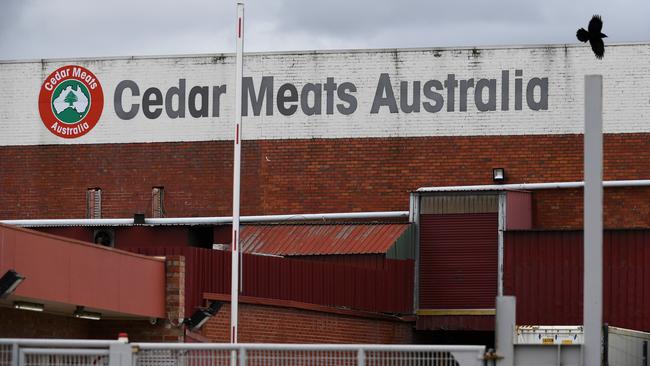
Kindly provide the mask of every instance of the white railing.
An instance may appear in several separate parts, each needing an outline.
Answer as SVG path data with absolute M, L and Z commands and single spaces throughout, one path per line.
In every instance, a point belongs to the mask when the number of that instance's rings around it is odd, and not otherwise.
M 484 346 L 395 345 L 349 345 L 327 344 L 238 344 L 204 343 L 189 344 L 179 343 L 124 343 L 115 341 L 56 340 L 38 339 L 0 339 L 0 366 L 53 365 L 159 366 L 164 365 L 213 366 L 238 366 L 313 365 L 375 366 L 384 365 L 397 366 L 416 365 L 447 366 L 476 366 L 483 365 Z
M 0 366 L 62 365 L 71 366 L 94 365 L 92 366 L 130 365 L 130 345 L 117 341 L 91 340 L 34 339 L 0 339 Z M 122 361 L 125 353 L 129 355 L 127 363 L 113 363 L 111 359 Z
M 448 346 L 426 345 L 349 345 L 327 344 L 175 344 L 135 343 L 136 352 L 134 358 L 136 366 L 165 365 L 232 365 L 234 356 L 237 365 L 273 366 L 278 365 L 348 365 L 362 366 L 387 365 L 396 366 L 409 365 L 464 366 L 483 365 L 484 346 Z

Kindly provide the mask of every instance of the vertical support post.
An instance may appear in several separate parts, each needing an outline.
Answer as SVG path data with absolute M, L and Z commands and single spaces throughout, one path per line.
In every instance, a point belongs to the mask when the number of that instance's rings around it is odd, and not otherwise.
M 134 365 L 133 353 L 131 345 L 127 343 L 116 343 L 109 346 L 109 366 L 129 366 Z
M 365 366 L 365 351 L 362 349 L 358 349 L 357 356 L 357 366 Z
M 506 192 L 504 191 L 499 193 L 498 198 L 498 251 L 497 264 L 498 268 L 497 273 L 497 296 L 503 296 L 504 255 L 504 232 L 506 228 L 507 203 L 507 199 Z
M 11 365 L 14 366 L 18 366 L 19 364 L 19 346 L 17 343 L 13 343 L 12 346 Z
M 642 366 L 648 366 L 648 341 L 643 341 L 642 348 Z
M 496 323 L 495 346 L 497 354 L 502 357 L 498 362 L 499 366 L 514 366 L 514 330 L 516 323 L 516 298 L 513 296 L 498 296 L 496 299 Z
M 609 365 L 609 329 L 608 324 L 604 323 L 602 329 L 602 361 L 603 365 Z
M 233 188 L 233 215 L 232 232 L 231 265 L 231 343 L 237 343 L 238 327 L 238 305 L 239 283 L 239 244 L 240 230 L 239 226 L 240 218 L 240 182 L 241 160 L 241 145 L 242 115 L 241 106 L 243 67 L 243 41 L 244 19 L 244 7 L 243 3 L 237 3 L 237 16 L 236 33 L 237 39 L 236 62 L 235 85 L 235 118 L 234 151 Z
M 240 347 L 238 353 L 238 359 L 239 357 L 238 364 L 240 366 L 245 366 L 247 362 L 246 359 L 246 348 L 242 347 Z
M 414 244 L 414 255 L 415 261 L 414 270 L 413 313 L 416 313 L 419 308 L 419 284 L 420 280 L 419 278 L 420 256 L 420 202 L 421 196 L 417 193 L 410 193 L 409 222 L 414 224 L 415 230 L 414 237 L 415 235 Z
M 584 272 L 583 318 L 584 322 L 584 344 L 583 349 L 585 365 L 592 366 L 602 365 L 602 287 L 603 273 L 602 242 L 603 224 L 602 220 L 603 198 L 603 188 L 602 183 L 603 175 L 602 164 L 603 160 L 602 115 L 602 75 L 585 75 L 585 123 L 584 146 Z

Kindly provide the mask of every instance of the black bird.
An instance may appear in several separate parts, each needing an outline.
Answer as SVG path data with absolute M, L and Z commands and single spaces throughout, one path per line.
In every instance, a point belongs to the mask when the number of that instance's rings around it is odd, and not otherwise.
M 603 24 L 601 17 L 598 15 L 594 15 L 590 21 L 588 27 L 588 31 L 583 28 L 579 29 L 576 34 L 577 38 L 582 42 L 586 42 L 589 41 L 591 47 L 595 55 L 598 59 L 602 59 L 604 55 L 604 43 L 602 38 L 608 37 L 601 32 Z

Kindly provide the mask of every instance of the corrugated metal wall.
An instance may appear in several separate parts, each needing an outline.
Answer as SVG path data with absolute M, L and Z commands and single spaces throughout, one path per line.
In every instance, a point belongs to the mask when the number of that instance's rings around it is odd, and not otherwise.
M 419 277 L 419 309 L 478 309 L 493 308 L 497 289 L 497 250 L 498 218 L 496 212 L 482 213 L 446 214 L 437 215 L 425 214 L 420 216 L 420 254 Z
M 386 258 L 393 259 L 415 259 L 415 252 L 416 248 L 415 244 L 416 240 L 416 231 L 414 225 L 410 225 L 404 232 L 396 241 L 394 245 L 386 252 Z
M 497 212 L 498 208 L 498 195 L 494 193 L 480 194 L 473 194 L 466 191 L 461 193 L 447 193 L 439 195 L 423 196 L 420 199 L 420 214 L 459 214 L 476 213 Z
M 292 256 L 289 258 L 311 261 L 315 261 L 341 264 L 351 266 L 373 269 L 384 269 L 386 263 L 384 254 L 350 254 L 348 255 L 318 255 L 296 256 Z
M 411 314 L 413 310 L 413 284 L 414 264 L 413 260 L 387 260 L 383 269 L 362 268 L 335 263 L 329 263 L 244 254 L 243 259 L 243 295 L 249 296 L 288 300 L 332 306 L 345 307 L 366 311 Z M 197 306 L 203 305 L 203 292 L 230 294 L 231 258 L 230 252 L 189 247 L 169 248 L 160 248 L 129 248 L 134 252 L 149 255 L 184 255 L 186 259 L 186 314 L 191 314 Z
M 504 294 L 517 296 L 517 324 L 552 325 L 576 325 L 582 323 L 583 267 L 583 240 L 582 231 L 523 231 L 505 233 L 505 259 Z M 604 321 L 614 326 L 645 331 L 650 330 L 650 257 L 650 230 L 606 230 L 603 239 L 604 243 L 603 296 L 604 307 L 603 311 Z

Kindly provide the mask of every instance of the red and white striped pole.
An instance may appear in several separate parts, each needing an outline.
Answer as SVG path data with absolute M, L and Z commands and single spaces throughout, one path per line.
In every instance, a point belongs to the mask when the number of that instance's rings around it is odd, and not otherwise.
M 233 185 L 233 211 L 231 261 L 232 265 L 231 278 L 231 343 L 237 343 L 238 335 L 238 312 L 240 241 L 239 238 L 240 229 L 239 225 L 240 219 L 240 182 L 241 160 L 242 103 L 243 51 L 244 3 L 237 3 L 236 55 L 235 100 L 234 162 Z

